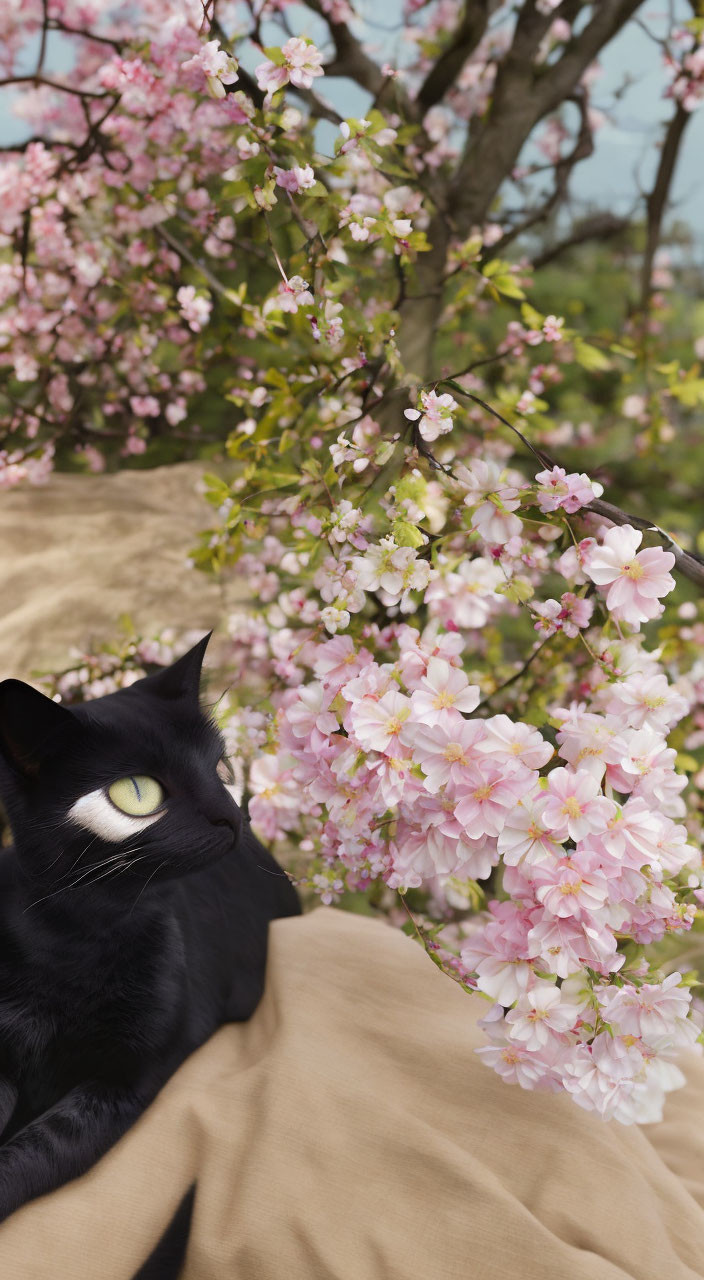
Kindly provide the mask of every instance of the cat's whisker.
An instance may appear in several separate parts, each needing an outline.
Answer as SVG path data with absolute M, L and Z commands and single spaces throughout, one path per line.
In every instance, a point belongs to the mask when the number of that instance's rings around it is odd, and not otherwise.
M 88 880 L 81 888 L 88 888 L 105 878 L 115 871 L 121 871 L 129 864 L 122 862 L 112 865 L 91 880 Z M 75 885 L 70 887 L 76 887 Z
M 75 887 L 95 870 L 104 867 L 109 863 L 113 863 L 124 856 L 121 852 L 86 869 L 69 885 L 63 885 L 50 893 L 41 897 L 30 904 L 24 910 L 23 914 L 40 903 L 61 893 Z
M 262 864 L 257 863 L 257 868 L 269 874 L 278 878 L 287 876 L 286 875 L 285 871 L 275 872 L 268 868 L 261 865 Z
M 129 861 L 124 851 L 105 861 L 94 865 L 90 870 L 97 870 L 106 867 L 108 863 L 113 863 L 102 874 L 93 878 L 84 881 L 82 888 L 87 888 L 102 879 L 107 877 L 111 872 L 116 871 L 118 875 L 140 861 L 144 860 L 148 855 L 143 854 Z M 76 887 L 79 881 L 75 881 L 71 887 Z
M 139 862 L 147 859 L 151 855 L 147 854 L 143 854 L 138 857 L 131 860 L 126 860 L 123 864 L 116 868 L 117 872 L 115 879 L 117 879 L 119 875 L 135 866 Z
M 152 879 L 157 873 L 160 870 L 165 866 L 169 858 L 165 858 L 152 872 L 143 886 L 133 904 L 128 915 L 131 915 L 139 900 Z
M 130 848 L 123 850 L 124 856 L 130 856 L 136 853 L 140 853 L 142 849 L 143 850 L 149 847 L 147 843 L 144 844 L 130 847 Z
M 65 874 L 67 876 L 71 874 L 71 873 L 98 838 L 95 834 L 74 861 L 71 866 Z
M 53 868 L 63 855 L 63 849 L 60 849 L 56 857 L 39 872 L 31 877 L 33 879 L 41 879 Z M 69 875 L 74 868 L 98 837 L 94 835 L 75 860 L 72 865 L 64 875 Z M 66 825 L 65 820 L 59 825 Z

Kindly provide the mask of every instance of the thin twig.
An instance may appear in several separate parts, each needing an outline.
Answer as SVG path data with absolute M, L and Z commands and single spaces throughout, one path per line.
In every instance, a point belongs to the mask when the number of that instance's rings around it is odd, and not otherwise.
M 548 643 L 549 637 L 546 637 L 532 652 L 517 672 L 505 681 L 500 684 L 478 704 L 477 709 L 478 710 L 487 705 L 493 700 L 496 695 L 512 685 L 521 678 Z

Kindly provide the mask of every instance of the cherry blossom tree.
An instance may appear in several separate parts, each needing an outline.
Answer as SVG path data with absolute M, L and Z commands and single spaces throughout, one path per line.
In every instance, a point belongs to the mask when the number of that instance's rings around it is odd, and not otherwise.
M 704 674 L 698 654 L 704 632 L 695 593 L 704 582 L 691 522 L 669 531 L 667 494 L 637 483 L 644 469 L 672 471 L 671 453 L 690 450 L 704 389 L 701 346 L 674 289 L 684 274 L 660 252 L 673 173 L 687 125 L 704 94 L 703 20 L 694 12 L 674 28 L 650 18 L 639 0 L 405 3 L 403 57 L 377 60 L 348 0 L 146 5 L 136 14 L 111 3 L 41 0 L 5 10 L 4 84 L 32 132 L 1 164 L 0 287 L 6 435 L 0 455 L 0 485 L 47 480 L 53 465 L 113 466 L 123 460 L 210 454 L 217 462 L 207 484 L 216 519 L 192 554 L 198 568 L 241 575 L 257 607 L 228 619 L 229 691 L 218 706 L 229 751 L 253 823 L 309 895 L 378 913 L 414 933 L 444 972 L 487 1001 L 485 1060 L 506 1079 L 528 1088 L 568 1091 L 578 1104 L 627 1123 L 658 1118 L 665 1093 L 683 1081 L 676 1054 L 701 1039 L 696 970 L 676 966 L 701 918 Z M 570 178 L 598 141 L 595 64 L 610 40 L 636 20 L 661 44 L 666 123 L 653 184 L 630 221 L 595 207 L 571 223 Z M 179 637 L 130 639 L 112 654 L 82 655 L 47 686 L 65 700 L 107 692 L 178 651 Z M 607 239 L 628 285 L 617 321 L 596 326 L 550 284 L 553 264 L 601 253 Z M 325 86 L 343 77 L 367 96 L 364 117 L 342 117 Z M 51 70 L 57 33 L 72 51 L 69 71 Z

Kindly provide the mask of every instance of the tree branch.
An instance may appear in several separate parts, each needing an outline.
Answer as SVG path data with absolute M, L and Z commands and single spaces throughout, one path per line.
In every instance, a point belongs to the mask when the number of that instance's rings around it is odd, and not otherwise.
M 653 265 L 660 239 L 664 214 L 667 206 L 671 185 L 684 132 L 691 115 L 679 102 L 668 124 L 663 141 L 657 173 L 653 187 L 647 198 L 646 205 L 647 227 L 646 244 L 641 271 L 641 308 L 646 311 L 652 291 L 652 279 Z
M 56 17 L 49 17 L 47 24 L 48 30 L 55 30 L 64 34 L 78 36 L 94 42 L 105 44 L 119 52 L 123 47 L 124 43 L 112 38 L 69 26 L 60 19 Z
M 40 45 L 35 73 L 36 78 L 40 76 L 43 69 L 46 51 L 49 21 L 48 8 L 48 0 L 42 0 L 42 10 L 43 16 L 40 41 Z
M 582 509 L 603 517 L 620 526 L 629 525 L 642 530 L 656 533 L 674 555 L 678 571 L 700 588 L 704 590 L 704 557 L 683 550 L 670 534 L 651 520 L 633 515 L 602 499 L 595 499 Z M 451 389 L 477 404 L 508 428 L 517 436 L 542 466 L 550 468 L 560 464 L 543 449 L 537 449 L 521 431 L 488 403 L 460 386 L 451 378 L 444 378 L 439 382 L 448 385 Z
M 227 289 L 205 264 L 195 257 L 188 248 L 161 224 L 157 223 L 153 228 L 156 234 L 166 242 L 178 255 L 181 259 L 186 261 L 203 275 L 214 291 L 232 301 L 231 291 Z
M 558 160 L 554 166 L 554 188 L 544 204 L 527 215 L 522 222 L 508 231 L 492 249 L 492 254 L 498 254 L 510 243 L 533 226 L 549 217 L 557 207 L 567 197 L 569 181 L 573 168 L 582 160 L 592 155 L 594 150 L 593 135 L 589 118 L 587 92 L 579 86 L 570 99 L 578 107 L 580 114 L 580 125 L 573 149 L 568 155 Z
M 607 212 L 595 214 L 577 223 L 569 235 L 546 249 L 532 260 L 534 271 L 548 264 L 572 248 L 592 240 L 607 240 L 629 229 L 632 224 L 630 218 L 617 216 Z
M 81 89 L 35 74 L 10 77 L 0 80 L 0 88 L 12 85 L 25 83 L 38 85 L 51 88 L 55 90 L 73 95 L 86 100 L 104 100 L 115 96 L 108 91 L 97 92 Z
M 478 46 L 486 30 L 492 0 L 465 0 L 463 16 L 450 41 L 428 73 L 416 97 L 416 102 L 420 105 L 423 114 L 436 103 L 442 99 L 447 91 L 453 84 L 467 60 Z
M 656 532 L 667 545 L 667 549 L 675 556 L 676 566 L 680 573 L 700 588 L 704 589 L 704 559 L 693 553 L 684 551 L 667 532 L 651 521 L 625 512 L 612 504 L 601 499 L 595 499 L 585 509 L 602 516 L 619 526 L 630 525 L 645 531 Z
M 571 40 L 558 62 L 536 66 L 534 60 L 537 49 L 551 21 L 558 17 L 573 21 L 583 7 L 582 0 L 565 0 L 548 16 L 537 13 L 534 0 L 526 0 L 519 14 L 511 47 L 499 66 L 491 105 L 484 124 L 469 134 L 463 155 L 453 180 L 451 192 L 460 234 L 467 234 L 472 225 L 481 225 L 506 176 L 511 173 L 523 146 L 536 124 L 575 92 L 581 77 L 600 51 L 632 16 L 643 0 L 600 0 L 584 30 Z

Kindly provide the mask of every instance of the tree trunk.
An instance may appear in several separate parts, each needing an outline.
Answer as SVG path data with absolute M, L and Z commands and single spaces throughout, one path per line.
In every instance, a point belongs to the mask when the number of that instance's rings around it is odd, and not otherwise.
M 434 349 L 437 328 L 444 304 L 444 276 L 450 237 L 449 229 L 444 215 L 438 211 L 432 218 L 427 233 L 431 249 L 419 255 L 409 287 L 409 295 L 403 299 L 399 308 L 400 319 L 397 340 L 402 361 L 411 383 L 428 382 L 435 374 Z

